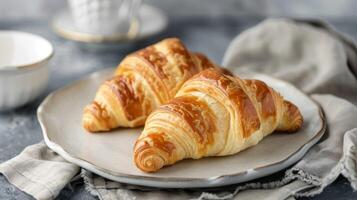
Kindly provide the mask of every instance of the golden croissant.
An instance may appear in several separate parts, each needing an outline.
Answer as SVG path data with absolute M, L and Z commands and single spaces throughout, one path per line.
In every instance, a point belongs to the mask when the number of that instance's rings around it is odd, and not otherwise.
M 104 82 L 97 92 L 93 102 L 89 105 L 85 107 L 82 121 L 84 128 L 91 132 L 106 131 L 119 127 L 135 127 L 143 125 L 148 115 L 156 108 L 174 97 L 174 96 L 183 83 L 202 70 L 215 67 L 215 66 L 208 58 L 201 54 L 189 52 L 179 39 L 174 38 L 170 38 L 133 53 L 125 57 L 118 67 L 113 78 Z
M 165 166 L 173 164 L 181 160 L 190 158 L 195 159 L 211 156 L 222 156 L 234 154 L 255 145 L 266 136 L 276 130 L 290 132 L 298 130 L 302 126 L 303 118 L 298 108 L 293 104 L 286 100 L 262 81 L 254 80 L 243 80 L 237 77 L 230 76 L 213 69 L 208 69 L 198 74 L 184 84 L 173 99 L 161 106 L 149 115 L 143 131 L 134 146 L 134 162 L 139 169 L 146 172 L 154 172 Z

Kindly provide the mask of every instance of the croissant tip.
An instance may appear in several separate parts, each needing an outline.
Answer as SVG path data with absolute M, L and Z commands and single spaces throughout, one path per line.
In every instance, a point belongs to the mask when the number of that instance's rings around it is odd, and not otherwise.
M 95 125 L 96 124 L 91 123 L 87 121 L 83 121 L 82 124 L 82 126 L 87 132 L 92 133 L 98 133 L 102 131 L 104 130 L 98 130 Z
M 286 119 L 283 120 L 285 121 L 287 126 L 286 126 L 280 130 L 282 131 L 291 132 L 295 132 L 299 130 L 303 125 L 303 117 L 296 105 L 288 101 L 284 101 L 284 107 L 285 105 L 286 112 L 284 112 Z
M 291 127 L 287 130 L 285 131 L 290 132 L 295 132 L 297 131 L 302 127 L 303 123 L 303 119 L 301 115 L 299 115 L 293 122 L 292 120 L 292 124 Z
M 82 120 L 82 127 L 87 131 L 91 133 L 97 133 L 103 130 L 98 129 L 98 127 L 95 122 L 94 122 L 92 118 L 93 118 L 92 116 L 88 116 L 88 114 L 84 114 Z
M 141 171 L 149 173 L 155 172 L 162 168 L 165 164 L 165 160 L 158 152 L 156 148 L 149 145 L 144 141 L 140 141 L 142 142 L 137 142 L 135 145 L 134 156 L 134 160 L 135 164 Z
M 108 131 L 110 130 L 109 127 L 103 125 L 102 121 L 106 119 L 100 119 L 100 116 L 97 115 L 101 115 L 101 110 L 96 102 L 86 106 L 83 113 L 82 120 L 82 124 L 83 128 L 89 132 L 94 133 L 96 133 L 104 131 Z
M 162 157 L 158 155 L 152 154 L 152 155 L 147 157 L 143 159 L 135 159 L 135 165 L 142 171 L 148 173 L 152 173 L 157 171 L 163 167 L 164 165 L 164 161 Z M 139 155 L 138 157 L 140 157 Z

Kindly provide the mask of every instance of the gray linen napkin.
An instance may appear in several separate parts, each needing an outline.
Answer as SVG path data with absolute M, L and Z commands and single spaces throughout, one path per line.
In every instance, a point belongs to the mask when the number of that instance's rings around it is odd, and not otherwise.
M 46 199 L 54 199 L 79 171 L 79 167 L 66 161 L 56 153 L 47 148 L 47 147 L 42 141 L 41 143 L 30 146 L 24 149 L 19 155 L 8 161 L 1 164 L 0 167 L 0 172 L 4 174 L 8 181 L 16 187 L 37 199 L 45 200 Z
M 342 173 L 351 182 L 352 188 L 357 189 L 357 108 L 357 75 L 357 50 L 353 42 L 329 27 L 319 22 L 301 22 L 283 19 L 270 19 L 242 33 L 234 39 L 225 54 L 223 65 L 236 73 L 265 73 L 291 82 L 306 92 L 321 105 L 324 111 L 328 125 L 328 131 L 321 141 L 310 150 L 303 159 L 286 172 L 282 178 L 259 179 L 253 182 L 218 189 L 214 191 L 210 190 L 161 190 L 112 182 L 90 172 L 82 169 L 81 173 L 88 191 L 104 200 L 117 199 L 236 199 L 293 199 L 298 196 L 311 196 L 319 193 Z M 78 171 L 78 167 L 67 163 L 42 144 L 37 144 L 26 149 L 18 156 L 0 165 L 0 171 L 8 178 L 9 182 L 38 199 L 50 199 L 56 196 L 60 190 Z M 55 174 L 49 175 L 43 172 L 41 176 L 31 176 L 37 172 L 46 171 L 50 169 L 55 170 Z M 41 192 L 45 184 L 49 192 Z

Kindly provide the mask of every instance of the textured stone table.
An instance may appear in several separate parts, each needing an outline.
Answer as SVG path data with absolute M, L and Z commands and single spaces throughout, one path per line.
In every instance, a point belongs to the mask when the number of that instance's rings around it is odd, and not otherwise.
M 36 109 L 45 96 L 52 91 L 65 85 L 85 75 L 103 68 L 115 66 L 127 53 L 165 37 L 172 36 L 180 37 L 187 45 L 190 49 L 204 52 L 211 58 L 218 63 L 220 63 L 225 50 L 231 39 L 240 32 L 260 22 L 264 18 L 258 17 L 236 17 L 221 15 L 212 17 L 192 16 L 170 16 L 170 24 L 167 30 L 160 35 L 145 41 L 134 44 L 129 48 L 116 50 L 96 51 L 81 48 L 78 44 L 61 38 L 55 35 L 50 29 L 48 25 L 48 18 L 35 19 L 16 18 L 4 20 L 0 18 L 0 29 L 11 29 L 32 32 L 43 36 L 50 40 L 54 45 L 55 49 L 55 55 L 51 62 L 51 74 L 49 86 L 45 94 L 33 102 L 25 106 L 9 112 L 0 113 L 0 163 L 15 156 L 19 153 L 27 146 L 38 142 L 42 140 L 42 134 L 36 116 Z M 346 179 L 340 177 L 321 194 L 310 199 L 357 199 L 357 193 L 353 193 Z M 57 199 L 97 199 L 86 192 L 81 181 L 73 183 L 71 189 L 67 188 L 62 191 Z M 9 184 L 4 177 L 0 174 L 0 199 L 33 199 L 30 197 Z M 333 25 L 357 39 L 357 21 L 350 19 L 342 20 L 329 20 Z

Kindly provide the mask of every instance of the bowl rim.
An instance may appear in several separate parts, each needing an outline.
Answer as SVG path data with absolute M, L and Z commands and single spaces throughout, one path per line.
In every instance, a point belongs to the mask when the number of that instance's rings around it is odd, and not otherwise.
M 39 35 L 32 33 L 22 31 L 12 30 L 0 30 L 0 34 L 4 34 L 3 33 L 11 35 L 16 34 L 25 35 L 27 36 L 36 38 L 41 40 L 41 42 L 44 42 L 48 44 L 50 48 L 49 54 L 44 57 L 35 61 L 30 62 L 26 64 L 14 65 L 0 66 L 0 73 L 5 72 L 11 72 L 26 71 L 35 69 L 41 66 L 42 66 L 42 64 L 48 61 L 53 57 L 54 53 L 54 47 L 52 43 L 50 41 L 43 37 Z

